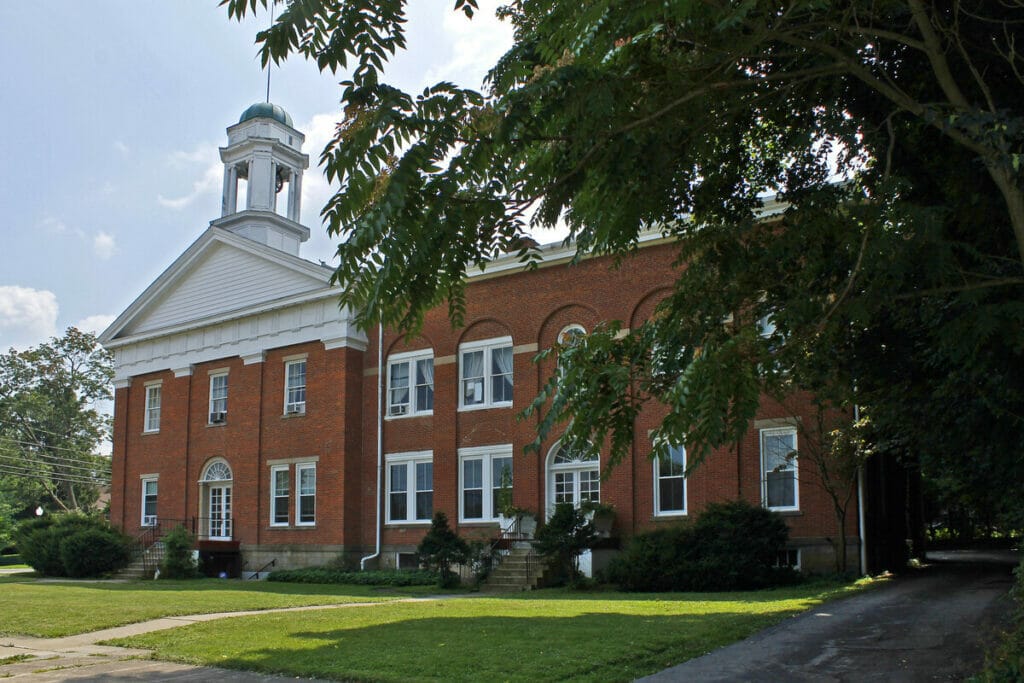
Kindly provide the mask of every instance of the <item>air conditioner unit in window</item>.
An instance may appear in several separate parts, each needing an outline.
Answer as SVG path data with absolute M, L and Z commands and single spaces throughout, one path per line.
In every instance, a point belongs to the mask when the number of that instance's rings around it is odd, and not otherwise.
M 304 406 L 293 405 L 289 405 L 286 410 L 286 414 L 305 414 Z
M 157 524 L 157 515 L 148 515 L 144 516 L 143 515 L 142 524 L 143 527 L 155 527 Z
M 226 419 L 226 412 L 215 412 L 211 413 L 210 412 L 209 421 L 211 424 L 215 424 L 224 423 Z
M 408 411 L 408 405 L 392 405 L 390 409 L 390 414 L 394 416 L 399 415 L 405 415 Z

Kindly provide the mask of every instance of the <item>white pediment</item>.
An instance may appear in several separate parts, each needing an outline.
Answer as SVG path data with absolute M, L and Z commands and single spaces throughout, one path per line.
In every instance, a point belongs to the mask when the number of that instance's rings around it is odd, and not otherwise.
M 104 333 L 102 338 L 108 340 L 157 333 L 162 330 L 171 330 L 202 321 L 219 319 L 234 314 L 248 314 L 273 304 L 327 291 L 329 287 L 330 270 L 217 228 L 210 228 L 157 279 Z

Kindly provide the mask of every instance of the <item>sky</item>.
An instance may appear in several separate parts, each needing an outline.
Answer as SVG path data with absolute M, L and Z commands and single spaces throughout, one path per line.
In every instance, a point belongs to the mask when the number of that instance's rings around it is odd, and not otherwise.
M 35 0 L 28 2 L 0 1 L 0 237 L 0 351 L 36 345 L 72 326 L 99 334 L 219 216 L 223 173 L 217 147 L 226 144 L 226 130 L 250 104 L 266 99 L 266 75 L 260 67 L 254 43 L 255 33 L 269 23 L 266 10 L 242 24 L 229 19 L 216 0 Z M 497 2 L 481 1 L 481 12 L 471 21 L 453 10 L 454 0 L 411 1 L 407 49 L 387 69 L 387 82 L 414 92 L 443 79 L 478 88 L 487 69 L 511 43 L 511 29 L 492 15 Z M 303 149 L 312 164 L 303 177 L 302 222 L 313 234 L 300 253 L 305 259 L 331 261 L 334 248 L 320 222 L 319 211 L 332 192 L 316 163 L 339 117 L 340 82 L 347 74 L 320 74 L 312 63 L 295 58 L 271 72 L 271 101 L 284 107 L 306 139 Z

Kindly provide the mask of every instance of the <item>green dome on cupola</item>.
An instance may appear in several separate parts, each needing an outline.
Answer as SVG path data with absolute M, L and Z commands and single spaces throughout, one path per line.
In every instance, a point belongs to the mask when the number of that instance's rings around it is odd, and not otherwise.
M 280 106 L 266 102 L 260 102 L 252 105 L 243 112 L 239 120 L 239 124 L 251 119 L 260 118 L 270 118 L 290 127 L 294 128 L 292 119 L 288 113 Z

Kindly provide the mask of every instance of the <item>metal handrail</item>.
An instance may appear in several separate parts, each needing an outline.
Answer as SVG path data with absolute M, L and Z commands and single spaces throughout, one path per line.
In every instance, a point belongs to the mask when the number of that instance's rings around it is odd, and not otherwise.
M 503 556 L 500 552 L 503 548 L 511 548 L 513 542 L 527 541 L 532 540 L 521 530 L 521 516 L 516 516 L 506 528 L 501 528 L 498 538 L 491 544 L 488 556 L 489 574 L 494 572 L 501 563 Z M 533 576 L 533 566 L 536 560 L 536 554 L 532 547 L 525 557 L 528 582 Z
M 269 567 L 276 566 L 276 558 L 274 558 L 257 570 L 250 575 L 249 579 L 251 580 L 258 579 L 260 574 Z

